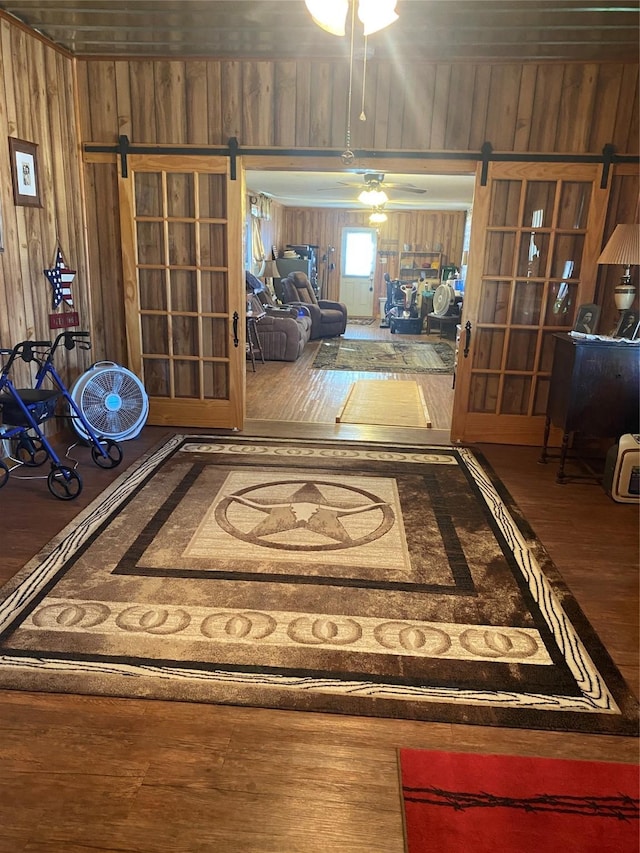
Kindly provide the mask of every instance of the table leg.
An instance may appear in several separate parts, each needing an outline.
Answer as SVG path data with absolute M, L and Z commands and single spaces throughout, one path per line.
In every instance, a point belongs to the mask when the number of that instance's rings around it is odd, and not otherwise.
M 551 420 L 549 416 L 547 416 L 545 422 L 543 442 L 543 445 L 540 457 L 538 461 L 543 464 L 547 462 L 547 454 L 548 440 L 550 432 L 550 428 Z

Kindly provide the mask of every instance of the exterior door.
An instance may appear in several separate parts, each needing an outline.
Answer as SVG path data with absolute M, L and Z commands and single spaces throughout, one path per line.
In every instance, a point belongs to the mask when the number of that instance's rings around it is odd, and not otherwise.
M 452 440 L 534 445 L 542 443 L 554 345 L 554 334 L 572 330 L 578 305 L 592 302 L 609 191 L 600 187 L 601 167 L 587 164 L 491 163 L 486 187 L 476 182 L 466 283 L 451 434 Z M 467 323 L 470 327 L 468 354 L 464 356 Z
M 129 176 L 119 180 L 129 366 L 141 379 L 149 396 L 149 423 L 158 425 L 242 428 L 244 419 L 245 361 L 245 311 L 242 257 L 242 217 L 243 179 L 230 180 L 227 157 L 132 155 L 128 157 Z
M 355 317 L 373 317 L 373 279 L 375 267 L 377 236 L 373 228 L 343 228 L 342 238 L 340 292 L 340 300 L 347 306 L 348 316 Z

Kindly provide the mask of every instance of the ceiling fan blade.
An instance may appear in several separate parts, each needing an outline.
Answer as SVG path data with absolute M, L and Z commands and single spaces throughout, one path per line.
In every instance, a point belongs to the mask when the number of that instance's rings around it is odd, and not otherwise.
M 391 183 L 383 185 L 391 189 L 398 190 L 403 192 L 419 194 L 424 194 L 428 191 L 426 189 L 404 184 L 396 184 Z

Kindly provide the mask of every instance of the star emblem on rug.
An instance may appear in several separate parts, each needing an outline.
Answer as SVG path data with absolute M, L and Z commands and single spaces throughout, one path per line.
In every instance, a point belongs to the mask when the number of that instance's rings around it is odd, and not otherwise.
M 315 483 L 307 482 L 294 491 L 288 499 L 280 502 L 273 502 L 263 498 L 252 498 L 237 494 L 228 496 L 230 500 L 265 513 L 266 517 L 262 520 L 249 532 L 251 536 L 260 537 L 275 533 L 280 533 L 300 528 L 304 528 L 327 537 L 336 542 L 351 544 L 353 539 L 339 518 L 366 512 L 376 508 L 386 507 L 387 503 L 383 501 L 373 502 L 367 499 L 357 503 L 353 500 L 339 501 L 334 499 L 330 504 Z
M 68 268 L 65 261 L 60 246 L 56 251 L 56 257 L 53 267 L 43 271 L 51 284 L 53 289 L 53 299 L 52 304 L 54 310 L 63 301 L 73 308 L 73 299 L 70 286 L 76 276 L 76 271 Z

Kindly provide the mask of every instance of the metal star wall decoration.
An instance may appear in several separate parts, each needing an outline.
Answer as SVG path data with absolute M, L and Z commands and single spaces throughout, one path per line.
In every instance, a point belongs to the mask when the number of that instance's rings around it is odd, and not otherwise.
M 76 271 L 68 268 L 65 261 L 60 247 L 57 246 L 55 262 L 52 268 L 43 271 L 51 283 L 53 290 L 53 309 L 56 309 L 63 301 L 73 308 L 73 299 L 70 286 L 76 275 Z

